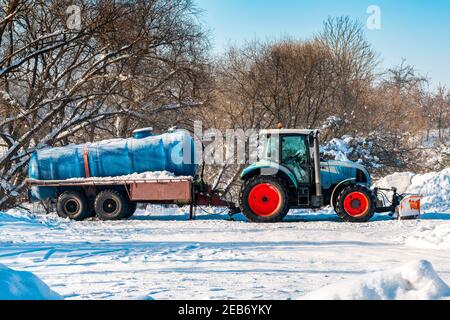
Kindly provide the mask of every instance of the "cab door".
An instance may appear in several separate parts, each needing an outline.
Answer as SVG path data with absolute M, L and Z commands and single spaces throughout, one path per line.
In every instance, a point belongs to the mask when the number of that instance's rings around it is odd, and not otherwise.
M 308 142 L 308 137 L 305 135 L 283 135 L 281 139 L 281 163 L 286 167 L 292 171 L 296 178 L 299 184 L 305 185 L 309 185 L 311 181 L 310 172 L 310 158 Z

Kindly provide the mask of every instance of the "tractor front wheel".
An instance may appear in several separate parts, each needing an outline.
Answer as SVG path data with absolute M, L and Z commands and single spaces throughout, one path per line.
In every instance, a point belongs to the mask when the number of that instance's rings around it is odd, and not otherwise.
M 265 177 L 261 176 L 248 180 L 244 185 L 241 197 L 241 205 L 243 213 L 250 222 L 267 223 L 279 222 L 283 220 L 290 209 L 289 204 L 288 190 L 281 181 L 274 177 Z
M 370 189 L 360 186 L 353 185 L 346 188 L 340 193 L 337 200 L 338 210 L 336 210 L 337 214 L 343 221 L 348 222 L 360 223 L 367 222 L 374 216 L 376 199 L 373 193 Z

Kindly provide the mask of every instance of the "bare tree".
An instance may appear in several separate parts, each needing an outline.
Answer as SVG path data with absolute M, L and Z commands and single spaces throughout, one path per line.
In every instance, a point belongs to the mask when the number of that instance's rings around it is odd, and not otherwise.
M 340 125 L 326 135 L 325 138 L 329 138 L 333 136 L 351 133 L 356 135 L 369 126 L 366 104 L 366 98 L 369 93 L 375 77 L 375 69 L 378 64 L 378 57 L 371 45 L 367 40 L 365 35 L 363 26 L 359 21 L 346 17 L 328 18 L 324 23 L 323 30 L 315 38 L 328 53 L 332 70 L 332 75 L 331 80 L 328 84 L 332 98 L 330 108 L 334 112 L 331 114 L 341 120 Z
M 7 149 L 0 158 L 1 187 L 0 192 L 0 207 L 7 206 L 24 188 L 28 160 L 31 153 L 41 147 L 91 140 L 95 137 L 110 135 L 107 129 L 112 121 L 119 119 L 136 119 L 136 123 L 151 122 L 151 115 L 168 110 L 176 110 L 199 103 L 194 94 L 200 67 L 204 62 L 201 52 L 207 43 L 205 36 L 195 17 L 195 8 L 190 0 L 166 0 L 118 2 L 110 0 L 76 2 L 82 12 L 80 29 L 68 29 L 66 10 L 73 1 L 38 1 L 4 0 L 2 4 L 3 12 L 0 19 L 0 69 L 2 94 L 0 98 L 0 138 Z M 114 136 L 127 134 L 122 132 L 110 132 Z

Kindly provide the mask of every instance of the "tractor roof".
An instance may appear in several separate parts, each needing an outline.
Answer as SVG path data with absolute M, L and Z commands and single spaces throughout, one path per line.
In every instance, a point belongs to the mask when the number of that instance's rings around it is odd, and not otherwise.
M 280 135 L 285 134 L 293 134 L 306 135 L 315 134 L 319 131 L 318 130 L 302 129 L 272 129 L 268 130 L 261 130 L 261 134 L 276 134 Z

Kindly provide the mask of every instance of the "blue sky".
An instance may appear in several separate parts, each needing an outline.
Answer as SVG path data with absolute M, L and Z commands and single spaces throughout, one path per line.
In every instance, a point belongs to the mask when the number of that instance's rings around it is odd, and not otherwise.
M 347 15 L 358 19 L 365 24 L 368 17 L 367 8 L 371 5 L 378 5 L 381 10 L 381 30 L 372 30 L 366 29 L 367 38 L 373 45 L 382 60 L 382 68 L 400 64 L 404 57 L 409 64 L 415 65 L 422 74 L 431 78 L 433 87 L 441 83 L 450 88 L 450 0 L 442 0 L 303 0 L 195 0 L 200 8 L 204 10 L 202 14 L 202 20 L 211 31 L 212 41 L 215 53 L 222 53 L 228 44 L 241 44 L 248 40 L 259 39 L 265 40 L 287 36 L 299 39 L 307 39 L 321 30 L 323 21 L 330 16 L 338 16 Z

